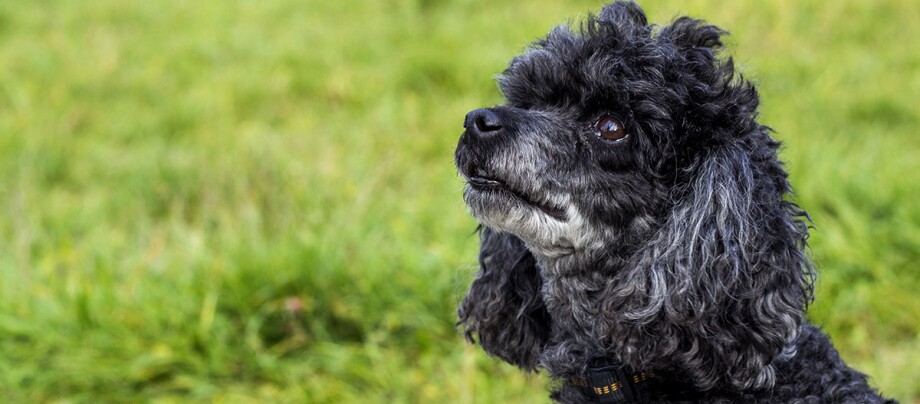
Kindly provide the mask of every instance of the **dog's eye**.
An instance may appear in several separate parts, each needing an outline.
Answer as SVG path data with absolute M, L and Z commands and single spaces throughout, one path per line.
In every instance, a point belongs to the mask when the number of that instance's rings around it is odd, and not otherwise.
M 617 118 L 608 114 L 604 114 L 595 122 L 595 133 L 599 136 L 606 140 L 615 142 L 624 140 L 627 136 L 622 124 Z

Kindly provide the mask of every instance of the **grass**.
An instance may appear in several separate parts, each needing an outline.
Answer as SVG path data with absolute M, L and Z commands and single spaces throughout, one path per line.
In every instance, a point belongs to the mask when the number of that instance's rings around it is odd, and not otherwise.
M 291 1 L 0 1 L 0 248 L 0 396 L 6 402 L 175 401 L 256 402 L 545 402 L 545 379 L 523 375 L 464 344 L 453 328 L 455 308 L 475 270 L 475 224 L 464 207 L 451 156 L 465 111 L 501 101 L 491 77 L 528 43 L 565 18 L 598 9 L 599 2 L 451 1 L 440 0 L 353 2 Z M 701 16 L 732 31 L 731 50 L 764 97 L 762 121 L 777 130 L 800 202 L 815 219 L 811 248 L 822 274 L 810 318 L 830 332 L 845 359 L 872 376 L 872 383 L 903 402 L 920 402 L 920 298 L 920 271 L 920 180 L 920 115 L 916 107 L 920 75 L 920 3 L 907 0 L 777 1 L 751 3 L 664 0 L 644 3 L 652 21 L 664 22 L 681 13 Z

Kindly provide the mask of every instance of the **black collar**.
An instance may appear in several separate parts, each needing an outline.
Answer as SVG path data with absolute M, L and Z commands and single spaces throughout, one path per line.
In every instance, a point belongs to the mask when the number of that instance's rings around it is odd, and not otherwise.
M 605 366 L 589 368 L 584 377 L 572 377 L 570 383 L 578 387 L 587 395 L 593 398 L 594 402 L 601 403 L 621 403 L 642 402 L 646 400 L 655 375 L 650 372 L 636 372 L 624 365 L 605 365 Z

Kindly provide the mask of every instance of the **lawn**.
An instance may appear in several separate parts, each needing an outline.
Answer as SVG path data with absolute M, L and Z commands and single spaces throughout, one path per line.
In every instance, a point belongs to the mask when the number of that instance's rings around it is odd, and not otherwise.
M 529 42 L 567 18 L 576 20 L 602 4 L 590 1 L 557 2 L 459 0 L 298 1 L 288 0 L 240 1 L 0 0 L 0 399 L 5 402 L 188 402 L 546 402 L 546 380 L 540 375 L 525 376 L 464 343 L 454 328 L 455 308 L 475 272 L 476 222 L 466 213 L 451 155 L 469 109 L 501 102 L 492 76 Z M 760 121 L 776 129 L 799 202 L 815 219 L 810 251 L 822 273 L 809 317 L 830 333 L 845 359 L 869 375 L 882 391 L 905 402 L 920 403 L 920 202 L 920 3 L 912 0 L 735 2 L 662 0 L 643 2 L 651 21 L 665 22 L 682 13 L 702 17 L 731 31 L 729 49 L 764 97 Z

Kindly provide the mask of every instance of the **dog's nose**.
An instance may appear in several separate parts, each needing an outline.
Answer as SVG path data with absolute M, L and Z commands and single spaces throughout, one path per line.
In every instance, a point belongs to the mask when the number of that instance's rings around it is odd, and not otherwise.
M 468 133 L 479 136 L 489 135 L 500 130 L 502 126 L 501 120 L 498 114 L 489 109 L 477 109 L 468 113 L 465 118 L 464 125 Z

